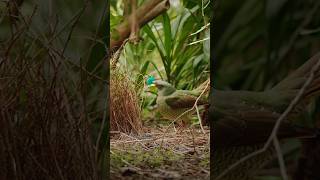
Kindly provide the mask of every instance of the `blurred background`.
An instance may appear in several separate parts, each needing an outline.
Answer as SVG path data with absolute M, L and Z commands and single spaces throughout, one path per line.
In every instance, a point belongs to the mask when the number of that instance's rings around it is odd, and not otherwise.
M 47 1 L 33 0 L 11 0 L 0 2 L 0 129 L 0 179 L 98 179 L 108 174 L 108 152 L 109 147 L 107 134 L 108 130 L 107 115 L 107 89 L 108 69 L 105 59 L 109 37 L 108 18 L 108 1 L 75 1 L 51 0 Z
M 280 0 L 247 0 L 243 1 L 216 1 L 214 7 L 214 22 L 212 25 L 213 37 L 212 35 L 213 46 L 212 51 L 213 61 L 212 78 L 213 86 L 218 89 L 247 90 L 261 91 L 272 87 L 294 70 L 314 55 L 320 51 L 320 14 L 319 7 L 320 1 L 316 0 L 300 0 L 296 1 Z M 294 173 L 294 168 L 298 163 L 297 161 L 300 153 L 311 147 L 305 143 L 302 147 L 300 141 L 292 140 L 285 143 L 282 148 L 284 153 L 289 173 Z M 307 106 L 305 111 L 300 119 L 300 123 L 305 126 L 315 127 L 319 125 L 319 119 L 320 104 L 318 99 Z M 273 180 L 277 179 L 281 179 L 278 170 L 277 159 L 265 168 L 267 169 L 262 174 L 266 175 L 263 179 Z

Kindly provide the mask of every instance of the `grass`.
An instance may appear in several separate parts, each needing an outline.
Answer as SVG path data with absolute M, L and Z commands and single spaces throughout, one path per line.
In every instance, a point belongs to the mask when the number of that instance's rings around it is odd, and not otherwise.
M 130 134 L 131 132 L 136 134 L 140 132 L 142 128 L 142 124 L 140 118 L 140 113 L 139 100 L 136 91 L 134 87 L 134 83 L 129 79 L 126 73 L 119 68 L 114 68 L 111 70 L 110 89 L 110 98 L 111 96 L 110 103 L 110 131 L 116 131 L 116 130 Z
M 34 1 L 22 2 L 21 7 L 15 9 L 20 13 L 10 14 L 15 11 L 6 9 L 1 15 L 0 42 L 0 162 L 0 179 L 96 179 L 105 178 L 109 172 L 107 163 L 108 143 L 108 125 L 101 126 L 103 120 L 107 121 L 105 114 L 106 90 L 107 69 L 101 66 L 106 52 L 104 45 L 106 38 L 106 22 L 105 11 L 106 3 L 93 3 L 89 5 L 84 2 L 68 3 L 58 0 L 51 3 L 49 12 L 47 6 L 41 2 Z M 16 1 L 8 1 L 6 7 L 16 7 Z M 94 138 L 95 132 L 101 135 L 99 139 Z M 95 9 L 93 14 L 90 8 Z M 99 127 L 97 131 L 93 126 Z M 53 17 L 51 12 L 56 12 Z

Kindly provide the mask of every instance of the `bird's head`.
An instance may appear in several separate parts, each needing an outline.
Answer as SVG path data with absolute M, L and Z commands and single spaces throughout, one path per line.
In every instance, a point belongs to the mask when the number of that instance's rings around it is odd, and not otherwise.
M 161 95 L 166 96 L 171 94 L 176 91 L 175 87 L 174 87 L 169 83 L 165 81 L 161 80 L 157 80 L 153 81 L 153 82 L 158 89 L 159 91 L 159 93 L 157 94 Z

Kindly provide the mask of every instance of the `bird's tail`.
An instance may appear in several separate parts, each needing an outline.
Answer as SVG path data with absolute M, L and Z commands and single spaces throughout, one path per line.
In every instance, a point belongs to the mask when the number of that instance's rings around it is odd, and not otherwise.
M 296 70 L 274 87 L 273 89 L 278 90 L 295 90 L 297 91 L 301 89 L 310 76 L 311 73 L 314 67 L 319 63 L 320 59 L 320 53 L 318 53 L 315 55 L 306 62 Z M 310 84 L 307 86 L 301 99 L 306 100 L 308 100 L 315 97 L 320 95 L 320 67 L 318 67 L 314 74 L 313 78 Z

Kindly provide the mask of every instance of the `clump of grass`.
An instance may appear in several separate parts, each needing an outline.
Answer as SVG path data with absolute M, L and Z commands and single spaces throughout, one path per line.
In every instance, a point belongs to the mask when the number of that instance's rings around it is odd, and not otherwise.
M 9 41 L 13 46 L 12 50 L 7 50 L 8 56 L 0 60 L 0 172 L 0 179 L 96 179 L 98 176 L 97 172 L 96 159 L 92 156 L 95 152 L 94 147 L 90 139 L 90 127 L 84 111 L 83 110 L 84 105 L 79 99 L 82 95 L 78 97 L 72 96 L 74 94 L 68 84 L 72 83 L 68 77 L 64 76 L 64 69 L 57 65 L 66 60 L 49 54 L 53 52 L 44 53 L 43 57 L 37 61 L 15 50 L 22 47 L 27 44 L 24 40 L 19 39 L 16 43 Z M 81 84 L 80 80 L 73 83 Z
M 61 1 L 52 4 L 53 10 L 59 8 L 59 12 L 51 22 L 56 22 L 53 29 L 49 28 L 54 24 L 47 23 L 47 17 L 52 16 L 40 7 L 44 7 L 38 2 L 18 3 L 14 1 L 7 1 L 7 7 L 1 15 L 0 66 L 0 179 L 18 179 L 23 180 L 30 179 L 34 180 L 39 179 L 81 179 L 92 180 L 101 179 L 105 172 L 104 159 L 106 146 L 96 146 L 97 142 L 92 142 L 92 123 L 102 118 L 102 113 L 96 109 L 102 98 L 104 85 L 90 76 L 96 76 L 87 71 L 87 67 L 83 65 L 85 60 L 81 57 L 78 62 L 79 56 L 91 55 L 91 51 L 82 54 L 78 53 L 93 47 L 91 42 L 84 40 L 74 41 L 74 37 L 72 32 L 76 32 L 79 37 L 90 32 L 77 24 L 86 22 L 80 17 L 85 11 L 87 4 L 77 3 L 84 11 L 80 11 L 74 6 L 60 9 L 57 3 L 62 7 Z M 64 14 L 73 14 L 72 9 L 77 9 L 79 20 L 62 18 Z M 101 142 L 108 138 L 101 138 Z M 69 37 L 64 37 L 66 32 Z M 95 96 L 91 96 L 93 91 Z
M 124 72 L 120 68 L 114 67 L 111 69 L 110 88 L 110 127 L 111 131 L 118 131 L 129 134 L 132 133 L 137 134 L 141 131 L 142 127 L 142 123 L 140 117 L 139 99 L 138 98 L 136 90 L 135 92 L 134 82 L 130 80 Z

